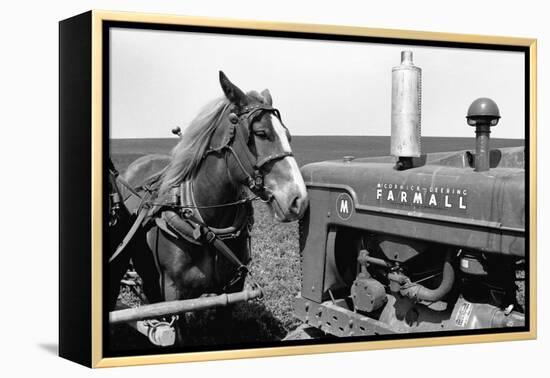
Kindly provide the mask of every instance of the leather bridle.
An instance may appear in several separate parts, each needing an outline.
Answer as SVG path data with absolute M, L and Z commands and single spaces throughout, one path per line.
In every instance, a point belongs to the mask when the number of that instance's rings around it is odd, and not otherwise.
M 256 117 L 259 112 L 269 112 L 276 116 L 287 132 L 289 131 L 283 123 L 278 109 L 266 104 L 260 103 L 255 103 L 239 108 L 234 106 L 229 111 L 228 117 L 231 129 L 219 147 L 210 146 L 203 155 L 203 159 L 212 153 L 219 153 L 223 151 L 229 151 L 235 159 L 240 169 L 244 175 L 244 184 L 264 201 L 269 202 L 273 197 L 271 191 L 266 187 L 264 182 L 265 166 L 275 161 L 280 160 L 293 155 L 291 151 L 284 151 L 276 152 L 267 156 L 255 156 L 250 150 L 249 145 L 249 139 L 253 133 L 251 129 L 252 122 Z M 237 125 L 249 131 L 248 141 L 240 129 Z M 222 115 L 226 114 L 227 110 L 231 104 L 227 104 L 222 113 Z

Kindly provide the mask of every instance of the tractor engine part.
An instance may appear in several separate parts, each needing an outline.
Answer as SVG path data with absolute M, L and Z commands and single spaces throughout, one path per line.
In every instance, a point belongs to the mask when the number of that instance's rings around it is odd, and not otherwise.
M 387 277 L 392 281 L 396 281 L 400 285 L 399 291 L 402 296 L 407 297 L 415 301 L 437 302 L 445 297 L 452 290 L 455 279 L 455 272 L 451 260 L 451 250 L 447 251 L 442 273 L 442 279 L 440 285 L 434 289 L 429 289 L 421 284 L 412 282 L 408 277 L 401 273 L 390 273 Z
M 357 278 L 352 285 L 351 290 L 351 297 L 356 310 L 366 312 L 372 312 L 377 310 L 383 306 L 387 302 L 387 298 L 385 288 L 379 281 L 371 278 Z
M 383 306 L 387 301 L 386 291 L 384 285 L 371 277 L 367 270 L 368 264 L 368 252 L 365 250 L 360 250 L 358 258 L 358 262 L 361 266 L 361 271 L 356 279 L 353 283 L 350 291 L 355 310 L 366 312 L 372 312 L 377 310 Z
M 381 235 L 374 238 L 378 247 L 388 260 L 395 262 L 403 263 L 419 255 L 425 251 L 427 247 L 425 243 L 409 239 L 405 239 L 390 235 Z
M 473 254 L 467 253 L 460 256 L 460 271 L 465 274 L 475 276 L 484 277 L 488 275 L 488 273 L 484 261 L 479 257 Z
M 421 69 L 413 64 L 411 51 L 401 51 L 401 64 L 392 68 L 392 106 L 391 119 L 391 154 L 399 159 L 397 169 L 406 169 L 411 167 L 412 157 L 419 157 L 421 153 L 421 79 L 422 73 Z
M 496 103 L 491 98 L 477 98 L 470 106 L 466 116 L 468 125 L 476 127 L 476 139 L 475 170 L 477 172 L 489 171 L 490 166 L 490 128 L 497 125 L 500 118 L 500 112 Z

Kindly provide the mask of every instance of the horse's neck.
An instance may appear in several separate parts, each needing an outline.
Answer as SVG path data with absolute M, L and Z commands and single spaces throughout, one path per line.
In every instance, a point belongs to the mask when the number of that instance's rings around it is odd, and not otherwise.
M 193 185 L 195 201 L 198 206 L 210 206 L 223 204 L 233 202 L 239 199 L 241 191 L 240 186 L 233 183 L 228 175 L 224 159 L 216 155 L 209 155 L 204 160 L 194 180 Z M 217 228 L 222 228 L 231 226 L 235 218 L 236 210 L 235 206 L 224 207 L 209 209 L 201 209 L 199 210 L 206 223 Z

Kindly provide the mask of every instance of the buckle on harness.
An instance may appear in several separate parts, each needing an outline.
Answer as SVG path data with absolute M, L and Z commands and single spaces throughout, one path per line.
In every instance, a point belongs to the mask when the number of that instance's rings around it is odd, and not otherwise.
M 224 286 L 222 290 L 225 291 L 243 278 L 244 280 L 249 272 L 248 268 L 244 265 L 240 265 L 237 269 L 235 276 Z
M 255 170 L 254 175 L 254 182 L 257 188 L 262 188 L 264 185 L 264 180 L 263 176 L 259 170 Z
M 208 244 L 211 244 L 216 238 L 216 234 L 213 232 L 209 230 L 205 233 L 205 239 Z
M 194 214 L 194 211 L 192 209 L 188 208 L 183 208 L 181 211 L 181 216 L 187 219 L 191 218 Z
M 252 177 L 251 175 L 248 179 L 248 187 L 253 191 L 258 191 L 263 190 L 264 186 L 264 178 L 262 174 L 259 170 L 255 169 Z

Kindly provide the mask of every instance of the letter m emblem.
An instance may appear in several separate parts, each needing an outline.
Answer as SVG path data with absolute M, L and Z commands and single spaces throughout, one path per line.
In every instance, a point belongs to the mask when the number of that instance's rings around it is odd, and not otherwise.
M 353 199 L 349 194 L 345 193 L 341 193 L 337 198 L 336 205 L 336 211 L 340 219 L 345 220 L 349 219 L 353 212 L 354 208 Z
M 340 212 L 346 214 L 350 213 L 349 212 L 349 201 L 348 203 L 347 199 L 342 199 L 340 205 Z

